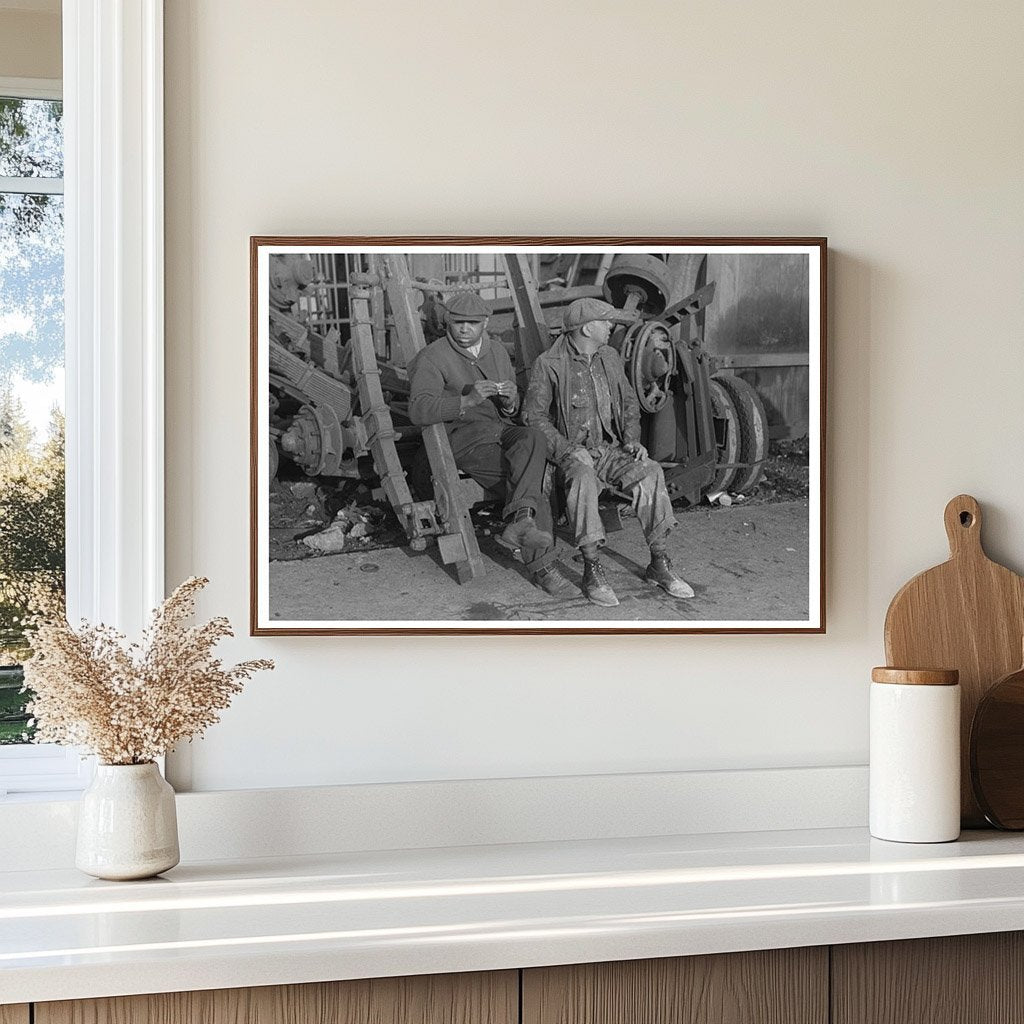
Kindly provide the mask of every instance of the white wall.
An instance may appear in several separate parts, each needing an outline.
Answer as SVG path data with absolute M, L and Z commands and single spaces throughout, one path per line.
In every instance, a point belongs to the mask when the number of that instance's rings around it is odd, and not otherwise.
M 992 556 L 1024 569 L 1024 477 L 1017 465 L 1024 439 L 1019 396 L 1024 372 L 1024 64 L 1024 6 L 1016 2 L 721 2 L 340 3 L 335 0 L 167 0 L 168 388 L 168 583 L 198 571 L 213 579 L 203 611 L 225 613 L 245 632 L 248 588 L 248 236 L 279 233 L 825 234 L 831 239 L 827 636 L 822 637 L 237 639 L 228 654 L 277 658 L 278 670 L 254 682 L 191 755 L 196 789 L 498 776 L 864 763 L 868 669 L 882 659 L 881 628 L 889 596 L 910 574 L 946 557 L 941 509 L 954 493 L 971 491 L 985 504 L 987 545 Z

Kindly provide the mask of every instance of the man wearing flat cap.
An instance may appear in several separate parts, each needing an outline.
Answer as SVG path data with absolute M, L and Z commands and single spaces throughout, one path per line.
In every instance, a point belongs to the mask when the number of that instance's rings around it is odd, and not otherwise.
M 422 425 L 444 423 L 458 467 L 486 488 L 503 488 L 505 496 L 504 515 L 507 522 L 497 541 L 510 550 L 519 551 L 536 584 L 552 595 L 569 590 L 571 585 L 556 564 L 550 504 L 542 489 L 548 446 L 542 431 L 513 422 L 520 403 L 510 359 L 503 345 L 491 339 L 485 330 L 490 309 L 474 291 L 455 292 L 444 305 L 445 335 L 430 344 L 417 355 L 410 369 L 411 390 L 409 412 L 411 422 Z
M 619 602 L 605 575 L 597 553 L 606 540 L 599 513 L 598 496 L 607 485 L 629 493 L 650 548 L 651 559 L 644 578 L 678 599 L 694 596 L 691 587 L 674 572 L 666 548 L 666 536 L 676 524 L 661 465 L 650 459 L 641 443 L 639 405 L 618 353 L 608 343 L 614 323 L 632 322 L 633 317 L 594 297 L 572 301 L 565 311 L 561 336 L 534 363 L 524 406 L 524 421 L 544 432 L 566 496 L 566 512 L 584 561 L 583 591 L 591 603 L 615 607 Z

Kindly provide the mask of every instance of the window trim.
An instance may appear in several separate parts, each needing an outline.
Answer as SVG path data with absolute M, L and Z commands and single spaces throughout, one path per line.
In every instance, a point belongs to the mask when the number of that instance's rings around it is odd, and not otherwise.
M 22 98 L 64 99 L 65 231 L 66 513 L 68 617 L 112 624 L 130 636 L 138 636 L 150 611 L 164 597 L 163 0 L 63 0 L 63 81 L 0 78 L 0 88 L 26 90 Z M 51 746 L 26 754 L 26 746 L 11 746 L 0 760 L 0 792 L 56 792 L 85 787 L 91 777 L 92 760 L 83 761 L 77 752 Z
M 64 187 L 63 178 L 41 177 L 36 178 L 22 177 L 10 177 L 0 176 L 0 192 L 11 194 L 39 195 L 43 194 L 56 195 L 63 195 Z M 0 90 L 0 98 L 12 98 L 7 94 Z
M 13 744 L 0 746 L 0 800 L 9 793 L 46 793 L 79 791 L 85 788 L 92 779 L 95 758 L 81 756 L 75 749 L 49 744 Z
M 0 76 L 0 95 L 11 98 L 55 100 L 59 101 L 63 99 L 63 88 L 61 79 L 14 77 Z
M 68 615 L 72 621 L 82 617 L 111 624 L 130 635 L 139 635 L 149 612 L 164 597 L 163 424 L 163 119 L 162 0 L 63 0 L 66 242 L 67 439 Z

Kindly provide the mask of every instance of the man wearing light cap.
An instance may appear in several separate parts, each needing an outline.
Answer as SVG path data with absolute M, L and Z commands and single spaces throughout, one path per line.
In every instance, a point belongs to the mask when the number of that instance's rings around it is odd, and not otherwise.
M 497 541 L 509 550 L 518 551 L 537 585 L 552 595 L 567 591 L 572 586 L 555 563 L 555 549 L 549 499 L 543 493 L 542 486 L 547 457 L 547 442 L 541 430 L 516 424 L 513 419 L 519 408 L 519 397 L 508 352 L 485 332 L 489 309 L 477 294 L 469 291 L 455 292 L 445 304 L 446 335 L 421 350 L 410 368 L 410 421 L 420 425 L 444 423 L 457 465 L 486 488 L 504 487 L 506 526 Z
M 635 318 L 594 297 L 572 301 L 563 317 L 563 333 L 534 363 L 524 407 L 524 422 L 543 430 L 565 491 L 567 516 L 584 559 L 583 591 L 592 603 L 610 607 L 619 603 L 599 561 L 598 550 L 606 541 L 599 513 L 599 494 L 607 486 L 632 493 L 633 505 L 652 553 L 644 578 L 678 599 L 694 596 L 691 587 L 674 572 L 666 548 L 666 535 L 676 524 L 661 465 L 649 459 L 640 439 L 639 405 L 617 352 L 608 343 L 613 323 L 629 323 Z

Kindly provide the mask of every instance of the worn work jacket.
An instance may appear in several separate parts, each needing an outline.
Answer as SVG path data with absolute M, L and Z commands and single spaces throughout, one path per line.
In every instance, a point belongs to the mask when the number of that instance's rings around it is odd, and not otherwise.
M 550 457 L 557 463 L 576 445 L 595 445 L 595 440 L 590 437 L 594 398 L 584 389 L 574 386 L 574 362 L 580 358 L 566 334 L 535 360 L 524 405 L 524 422 L 542 430 L 548 441 Z M 623 445 L 640 441 L 639 405 L 634 390 L 627 380 L 621 359 L 611 346 L 603 346 L 591 357 L 590 370 L 593 376 L 602 375 L 603 381 L 593 383 L 606 383 L 610 404 L 611 424 L 602 422 L 614 444 Z
M 481 444 L 498 442 L 504 429 L 511 424 L 518 407 L 518 398 L 508 411 L 501 404 L 501 400 L 495 396 L 461 412 L 461 396 L 470 392 L 477 381 L 485 379 L 500 383 L 515 380 L 511 362 L 505 348 L 484 333 L 478 357 L 474 357 L 445 336 L 431 343 L 416 356 L 410 369 L 410 393 L 409 416 L 413 423 L 422 425 L 444 423 L 456 458 Z

